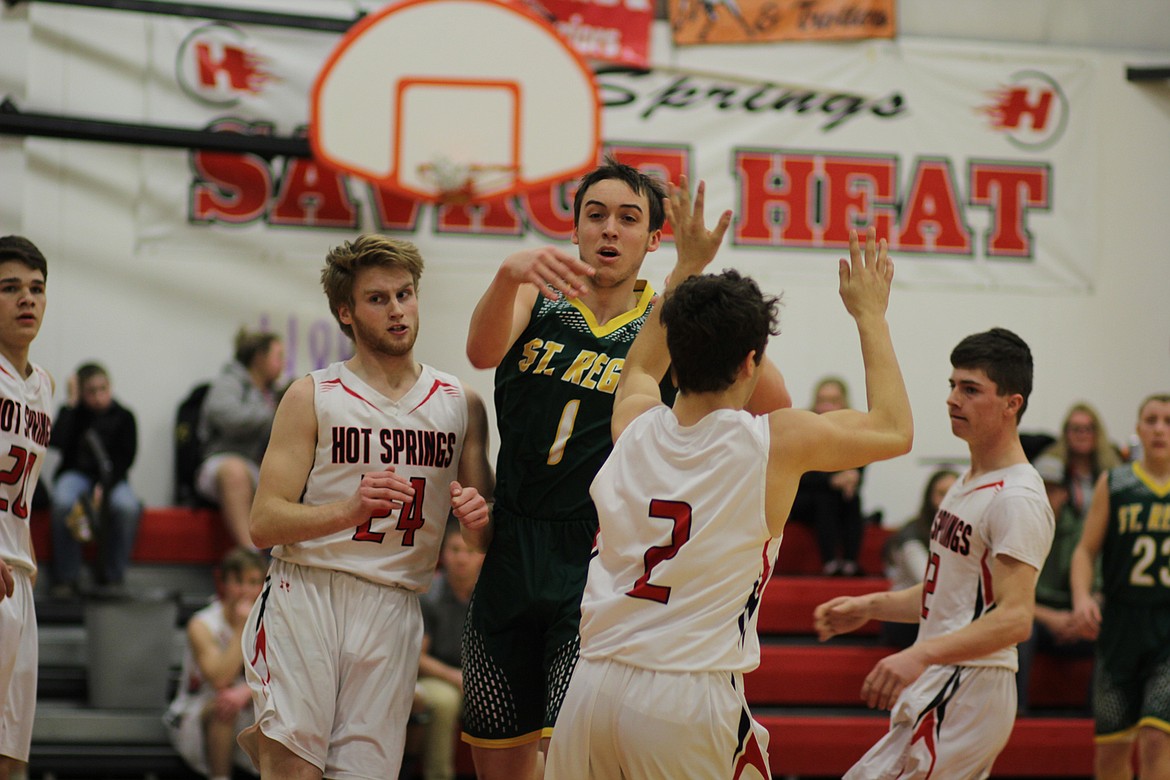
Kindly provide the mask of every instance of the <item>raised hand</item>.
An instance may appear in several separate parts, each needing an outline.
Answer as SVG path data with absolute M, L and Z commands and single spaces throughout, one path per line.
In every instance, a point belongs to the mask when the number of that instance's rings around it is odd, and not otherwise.
M 875 228 L 871 226 L 867 229 L 864 253 L 855 230 L 850 230 L 850 260 L 841 259 L 839 264 L 840 294 L 848 312 L 856 319 L 869 315 L 884 316 L 887 307 L 894 270 L 893 262 L 888 256 L 886 240 L 877 241 Z
M 731 221 L 732 214 L 730 210 L 724 211 L 714 229 L 708 230 L 704 219 L 705 182 L 700 181 L 692 203 L 687 177 L 680 176 L 678 185 L 671 185 L 669 196 L 663 200 L 664 210 L 673 230 L 677 254 L 676 266 L 668 278 L 666 285 L 670 288 L 691 276 L 701 274 L 715 256 Z
M 568 297 L 578 297 L 587 291 L 587 279 L 595 274 L 595 270 L 579 258 L 552 246 L 547 246 L 514 253 L 505 258 L 499 271 L 518 283 L 531 283 L 548 299 L 555 300 L 556 296 L 549 289 L 549 285 Z

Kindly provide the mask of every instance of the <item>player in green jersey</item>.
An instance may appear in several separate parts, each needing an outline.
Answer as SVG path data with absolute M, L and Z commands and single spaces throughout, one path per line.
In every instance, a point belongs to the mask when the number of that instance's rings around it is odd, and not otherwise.
M 1141 460 L 1104 472 L 1097 482 L 1080 542 L 1073 554 L 1070 574 L 1075 622 L 1085 637 L 1097 640 L 1093 702 L 1096 738 L 1095 775 L 1098 780 L 1133 777 L 1131 759 L 1135 738 L 1138 748 L 1141 780 L 1170 780 L 1170 394 L 1148 396 L 1139 409 L 1137 433 L 1142 445 Z M 1101 555 L 1104 605 L 1099 605 L 1092 595 L 1093 569 L 1097 556 Z
M 479 778 L 529 778 L 538 774 L 538 745 L 550 734 L 577 657 L 579 608 L 598 519 L 587 489 L 612 446 L 610 423 L 614 394 L 626 353 L 655 303 L 654 290 L 637 276 L 646 254 L 659 248 L 665 216 L 663 184 L 629 166 L 608 160 L 583 178 L 575 195 L 572 240 L 578 247 L 577 258 L 552 246 L 526 250 L 507 256 L 472 315 L 467 345 L 469 361 L 478 368 L 495 368 L 495 403 L 500 435 L 492 538 L 468 615 L 464 640 L 465 740 L 471 744 Z M 751 404 L 760 413 L 791 404 L 778 370 L 766 363 L 766 377 Z M 683 242 L 713 256 L 731 219 L 726 211 L 712 232 L 701 225 L 691 236 L 675 236 L 682 253 Z M 694 209 L 701 216 L 701 185 Z

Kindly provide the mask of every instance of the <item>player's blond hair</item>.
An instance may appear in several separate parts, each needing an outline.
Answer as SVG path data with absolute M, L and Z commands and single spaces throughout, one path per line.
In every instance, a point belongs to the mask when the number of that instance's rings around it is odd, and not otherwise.
M 417 291 L 424 264 L 421 254 L 413 243 L 376 234 L 365 234 L 350 242 L 345 242 L 331 250 L 327 255 L 321 274 L 321 282 L 329 303 L 330 309 L 344 334 L 353 339 L 353 327 L 342 322 L 338 311 L 342 305 L 354 307 L 353 286 L 358 271 L 364 268 L 377 267 L 406 269 L 410 274 Z

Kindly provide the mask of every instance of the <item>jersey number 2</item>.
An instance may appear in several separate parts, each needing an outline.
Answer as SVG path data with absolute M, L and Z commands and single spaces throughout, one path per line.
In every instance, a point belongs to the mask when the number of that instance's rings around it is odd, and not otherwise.
M 936 553 L 932 553 L 928 562 L 924 578 L 921 600 L 922 601 L 921 612 L 921 618 L 927 618 L 929 614 L 929 609 L 927 602 L 929 596 L 935 592 L 939 570 L 940 556 Z
M 650 502 L 648 516 L 654 518 L 661 518 L 673 521 L 673 526 L 670 544 L 648 548 L 644 556 L 645 570 L 627 595 L 666 604 L 670 598 L 671 587 L 656 585 L 649 582 L 653 568 L 664 561 L 674 558 L 682 546 L 690 539 L 691 519 L 691 507 L 683 502 L 654 499 Z
M 422 511 L 424 501 L 426 480 L 421 477 L 411 477 L 410 481 L 415 493 L 412 501 L 402 504 L 396 529 L 403 532 L 402 543 L 403 547 L 410 547 L 414 545 L 415 532 L 423 527 L 425 523 Z M 386 514 L 376 517 L 372 517 L 356 529 L 352 538 L 355 541 L 363 541 L 381 543 L 385 536 L 385 532 L 377 532 L 372 530 L 373 521 L 389 517 L 393 510 Z

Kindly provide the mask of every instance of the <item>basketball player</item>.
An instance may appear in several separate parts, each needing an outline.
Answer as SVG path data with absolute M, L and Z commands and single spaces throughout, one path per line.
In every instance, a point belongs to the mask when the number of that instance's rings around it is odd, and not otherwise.
M 840 295 L 858 327 L 866 372 L 869 412 L 846 410 L 820 415 L 790 408 L 755 417 L 742 410 L 760 376 L 760 364 L 769 335 L 777 333 L 777 298 L 763 295 L 755 282 L 732 271 L 684 280 L 652 314 L 629 353 L 615 402 L 612 426 L 615 447 L 590 488 L 599 513 L 600 529 L 582 603 L 581 652 L 552 740 L 547 777 L 551 779 L 632 777 L 769 778 L 766 731 L 752 719 L 744 694 L 742 675 L 759 665 L 756 618 L 801 474 L 807 470 L 838 471 L 906 453 L 912 442 L 912 415 L 885 318 L 893 270 L 884 241 L 878 246 L 871 228 L 863 252 L 855 233 L 851 235 L 851 261 L 840 264 Z M 680 391 L 672 409 L 662 404 L 657 377 L 668 365 Z M 685 278 L 702 269 L 687 266 L 682 243 L 673 277 Z M 672 224 L 685 207 L 687 199 L 678 188 L 672 194 Z
M 584 177 L 575 195 L 572 240 L 579 248 L 579 258 L 549 246 L 507 256 L 473 313 L 467 343 L 467 356 L 476 368 L 495 367 L 495 402 L 500 438 L 491 544 L 469 609 L 464 640 L 464 740 L 470 744 L 480 780 L 531 779 L 538 771 L 538 743 L 550 735 L 577 655 L 579 606 L 598 519 L 587 488 L 612 447 L 609 427 L 614 394 L 627 351 L 653 306 L 654 291 L 636 276 L 647 253 L 658 249 L 665 217 L 662 186 L 656 180 L 611 159 Z M 764 412 L 791 403 L 779 372 L 768 361 L 751 409 Z M 702 249 L 712 258 L 732 215 L 726 211 Z
M 419 327 L 417 289 L 424 262 L 412 243 L 367 234 L 330 251 L 320 278 L 341 331 L 354 340 L 355 356 L 293 382 L 278 409 L 251 516 L 251 536 L 258 547 L 273 547 L 269 578 L 244 630 L 245 675 L 252 689 L 257 721 L 239 740 L 267 778 L 397 778 L 417 673 L 423 629 L 417 594 L 428 589 L 449 511 L 455 512 L 472 544 L 481 545 L 489 523 L 486 501 L 492 482 L 486 455 L 486 413 L 481 400 L 454 377 L 417 362 L 412 354 Z
M 1054 535 L 1054 518 L 1040 476 L 1027 460 L 1017 430 L 1032 387 L 1032 355 L 1026 343 L 1009 330 L 995 328 L 964 338 L 951 353 L 950 393 L 947 400 L 952 432 L 967 443 L 972 464 L 947 493 L 932 523 L 928 565 L 923 583 L 912 588 L 834 599 L 815 608 L 815 624 L 821 641 L 856 629 L 871 619 L 920 623 L 916 643 L 880 661 L 864 680 L 861 696 L 871 708 L 892 709 L 889 732 L 846 774 L 846 778 L 873 780 L 889 778 L 985 778 L 1010 735 L 1016 714 L 1016 644 L 1031 636 L 1036 582 Z
M 24 777 L 29 754 L 35 709 L 38 656 L 38 637 L 33 590 L 37 570 L 29 525 L 29 509 L 50 437 L 50 410 L 54 387 L 49 374 L 29 361 L 29 350 L 40 329 L 45 308 L 47 261 L 37 247 L 24 237 L 12 235 L 0 237 L 0 457 L 4 477 L 0 484 L 0 698 L 0 780 Z
M 1136 430 L 1141 446 L 1141 460 L 1102 473 L 1093 494 L 1080 541 L 1073 554 L 1070 574 L 1076 625 L 1087 638 L 1097 640 L 1093 701 L 1096 733 L 1095 777 L 1106 780 L 1133 778 L 1131 756 L 1136 739 L 1141 780 L 1167 780 L 1170 776 L 1170 394 L 1148 396 L 1140 406 Z M 1099 606 L 1092 594 L 1094 564 L 1101 554 L 1105 606 Z

